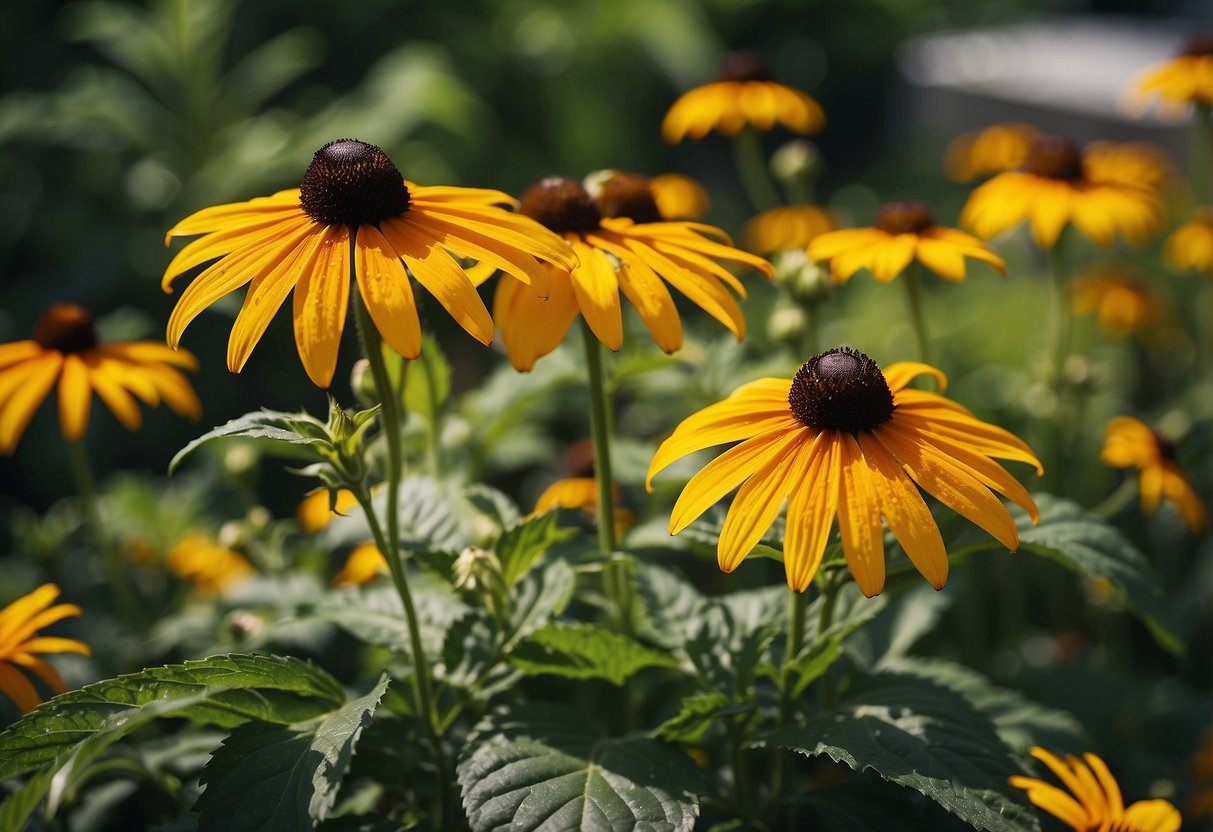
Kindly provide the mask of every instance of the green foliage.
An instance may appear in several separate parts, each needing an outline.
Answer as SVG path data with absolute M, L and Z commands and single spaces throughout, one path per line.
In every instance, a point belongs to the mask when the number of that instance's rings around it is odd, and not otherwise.
M 502 533 L 493 547 L 501 566 L 503 579 L 507 588 L 514 586 L 522 577 L 528 573 L 536 561 L 553 546 L 569 539 L 575 535 L 575 529 L 560 527 L 557 522 L 559 511 L 551 511 L 513 526 Z
M 713 725 L 719 724 L 721 719 L 751 713 L 756 709 L 756 703 L 744 697 L 732 696 L 718 692 L 693 694 L 683 699 L 679 712 L 673 717 L 665 721 L 654 730 L 653 735 L 659 739 L 674 742 L 692 743 L 699 742 Z
M 421 354 L 417 358 L 409 362 L 405 371 L 403 403 L 407 413 L 416 415 L 424 421 L 430 431 L 436 430 L 450 395 L 452 370 L 435 339 L 430 334 L 423 334 Z
M 538 704 L 495 713 L 476 726 L 457 769 L 469 823 L 475 832 L 505 828 L 518 830 L 581 829 L 593 832 L 624 829 L 648 829 L 681 832 L 692 829 L 698 816 L 698 795 L 705 789 L 701 776 L 691 760 L 671 745 L 640 737 L 605 739 L 593 731 L 593 721 L 559 707 Z
M 551 623 L 532 633 L 515 647 L 510 657 L 511 663 L 529 675 L 554 675 L 577 679 L 594 678 L 604 679 L 616 685 L 621 685 L 634 674 L 647 667 L 677 667 L 677 661 L 670 655 L 648 647 L 634 640 L 592 624 Z
M 423 476 L 407 477 L 400 485 L 397 508 L 401 546 L 406 551 L 457 552 L 469 543 L 460 517 L 454 506 L 455 500 L 442 484 Z M 350 511 L 347 516 L 334 518 L 321 534 L 322 541 L 331 548 L 364 542 L 371 537 L 365 514 L 360 507 Z M 371 500 L 377 516 L 383 518 L 388 509 L 386 488 L 373 493 Z

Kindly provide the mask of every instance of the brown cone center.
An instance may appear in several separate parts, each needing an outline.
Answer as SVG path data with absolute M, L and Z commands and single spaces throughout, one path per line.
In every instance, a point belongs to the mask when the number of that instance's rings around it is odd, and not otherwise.
M 1203 56 L 1213 56 L 1213 32 L 1203 32 L 1192 36 L 1185 42 L 1179 54 L 1182 56 L 1198 57 Z
M 852 433 L 874 430 L 892 417 L 894 406 L 892 394 L 885 378 L 878 365 L 862 352 L 847 348 L 837 348 L 813 357 L 798 370 L 792 382 L 788 398 L 790 411 L 804 426 L 817 430 L 830 430 Z
M 616 172 L 611 177 L 601 184 L 599 193 L 595 198 L 595 203 L 603 217 L 627 217 L 638 223 L 658 222 L 662 219 L 652 192 L 650 179 L 636 174 Z
M 302 182 L 300 200 L 303 211 L 315 221 L 328 225 L 343 224 L 351 228 L 366 224 L 376 224 L 387 219 L 401 216 L 409 207 L 409 192 L 397 167 L 379 147 L 353 139 L 341 139 L 325 145 L 316 152 Z
M 718 77 L 719 81 L 735 82 L 758 81 L 770 81 L 774 78 L 765 63 L 758 54 L 748 51 L 736 51 L 728 54 L 723 61 Z
M 532 218 L 554 232 L 580 232 L 593 230 L 599 227 L 601 215 L 593 200 L 582 184 L 572 179 L 561 177 L 548 177 L 530 186 L 520 200 L 520 213 Z
M 876 227 L 890 234 L 918 233 L 935 225 L 935 220 L 929 208 L 921 202 L 908 201 L 902 202 L 888 203 L 881 207 L 877 217 Z
M 1079 148 L 1070 140 L 1059 137 L 1045 137 L 1034 140 L 1028 149 L 1024 165 L 1025 171 L 1036 176 L 1059 180 L 1080 180 L 1084 177 L 1082 158 Z
M 82 353 L 96 348 L 98 344 L 96 328 L 92 317 L 84 307 L 71 303 L 57 303 L 48 308 L 37 322 L 34 330 L 33 339 L 43 348 L 68 353 Z

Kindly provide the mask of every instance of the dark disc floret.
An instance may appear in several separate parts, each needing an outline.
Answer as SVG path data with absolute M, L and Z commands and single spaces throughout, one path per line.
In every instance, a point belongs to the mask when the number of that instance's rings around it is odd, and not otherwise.
M 637 174 L 616 172 L 601 183 L 599 191 L 595 198 L 595 204 L 603 217 L 627 217 L 638 223 L 659 222 L 662 218 L 653 195 L 649 178 Z
M 1156 431 L 1152 431 L 1155 442 L 1157 446 L 1160 458 L 1166 461 L 1175 462 L 1177 451 L 1176 445 L 1173 441 Z
M 590 231 L 599 228 L 601 215 L 590 194 L 579 181 L 563 177 L 547 177 L 532 185 L 525 191 L 520 201 L 519 211 L 557 233 Z
M 890 234 L 918 233 L 935 225 L 935 220 L 929 208 L 924 203 L 913 201 L 887 203 L 880 208 L 877 216 L 876 227 Z
M 1084 178 L 1082 155 L 1077 145 L 1068 139 L 1060 137 L 1042 137 L 1033 141 L 1028 149 L 1023 169 L 1028 173 L 1042 177 L 1059 180 L 1080 180 Z
M 773 81 L 773 76 L 766 64 L 758 54 L 750 51 L 734 51 L 725 56 L 718 77 L 718 81 L 735 82 L 758 81 Z
M 379 147 L 353 139 L 342 139 L 326 144 L 316 152 L 302 182 L 300 199 L 303 211 L 314 220 L 327 225 L 342 224 L 352 228 L 365 224 L 376 224 L 387 219 L 401 216 L 409 206 L 409 192 L 397 167 Z
M 34 329 L 33 338 L 43 348 L 64 353 L 83 353 L 96 348 L 98 344 L 98 336 L 93 318 L 84 307 L 71 303 L 56 303 L 47 309 L 39 319 Z
M 813 357 L 798 370 L 791 384 L 788 399 L 791 412 L 804 425 L 817 431 L 830 430 L 853 433 L 873 430 L 890 419 L 894 410 L 893 396 L 885 378 L 878 365 L 862 352 L 848 348 L 836 348 Z
M 1213 32 L 1201 32 L 1190 37 L 1185 41 L 1179 54 L 1182 56 L 1194 57 L 1209 56 L 1213 56 Z

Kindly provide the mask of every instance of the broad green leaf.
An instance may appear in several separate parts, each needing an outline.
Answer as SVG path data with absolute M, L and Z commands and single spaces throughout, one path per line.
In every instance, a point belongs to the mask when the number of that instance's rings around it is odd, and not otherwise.
M 341 686 L 323 670 L 294 658 L 235 654 L 149 669 L 89 685 L 53 698 L 0 733 L 0 779 L 7 779 L 35 769 L 70 752 L 73 747 L 99 732 L 110 730 L 116 714 L 129 719 L 131 710 L 155 705 L 159 716 L 176 716 L 229 729 L 250 720 L 287 724 L 310 718 L 345 700 Z M 166 702 L 180 702 L 177 709 L 162 704 Z
M 990 720 L 961 695 L 943 685 L 908 674 L 882 673 L 859 679 L 842 702 L 825 712 L 809 718 L 803 726 L 780 728 L 763 736 L 755 745 L 786 748 L 808 756 L 825 755 L 858 771 L 872 770 L 882 778 L 920 792 L 977 829 L 992 832 L 1022 832 L 1040 829 L 1034 813 L 1028 808 L 1021 793 L 1007 785 L 1007 778 L 1020 771 Z
M 232 438 L 255 440 L 267 452 L 299 458 L 313 456 L 307 452 L 307 446 L 326 446 L 330 444 L 318 432 L 300 433 L 301 422 L 315 422 L 314 418 L 305 413 L 287 413 L 263 409 L 243 415 L 215 428 L 191 441 L 174 456 L 168 467 L 168 473 L 172 475 L 183 460 L 201 446 L 217 439 Z
M 470 609 L 446 631 L 442 652 L 443 662 L 438 676 L 449 685 L 472 690 L 488 672 L 496 660 L 499 649 L 499 636 L 496 623 L 492 616 L 484 609 Z
M 518 507 L 511 498 L 497 488 L 481 483 L 472 483 L 464 488 L 464 496 L 467 502 L 475 512 L 490 519 L 496 527 L 502 530 L 512 527 L 523 519 Z
M 630 638 L 602 629 L 595 625 L 552 623 L 536 631 L 516 645 L 510 656 L 511 663 L 529 675 L 555 675 L 571 678 L 600 678 L 619 686 L 638 671 L 649 667 L 675 667 L 679 664 L 672 656 L 648 647 Z
M 575 587 L 576 577 L 572 567 L 564 560 L 553 560 L 540 569 L 531 572 L 512 588 L 510 596 L 510 611 L 506 649 L 510 648 L 520 640 L 546 624 L 552 617 L 562 613 L 572 598 Z
M 450 393 L 451 367 L 433 336 L 425 334 L 420 355 L 416 359 L 409 361 L 405 374 L 403 397 L 406 412 L 420 416 L 431 430 L 437 424 Z
M 541 556 L 553 546 L 570 538 L 576 534 L 576 529 L 557 526 L 558 511 L 551 511 L 537 517 L 527 519 L 503 532 L 492 547 L 501 565 L 504 582 L 510 588 L 527 573 Z
M 755 711 L 758 705 L 753 699 L 731 696 L 717 692 L 690 695 L 683 699 L 679 713 L 662 723 L 653 733 L 656 738 L 673 742 L 694 743 L 699 742 L 711 727 L 720 723 L 722 717 L 737 716 Z
M 640 603 L 637 607 L 638 619 L 636 631 L 647 639 L 670 649 L 678 648 L 686 641 L 688 627 L 705 603 L 704 598 L 693 585 L 671 571 L 641 560 L 635 567 L 635 582 Z
M 462 527 L 453 505 L 454 499 L 442 485 L 426 477 L 409 477 L 400 484 L 397 515 L 400 541 L 404 550 L 460 551 L 470 542 Z M 324 545 L 333 548 L 360 543 L 372 539 L 364 512 L 360 507 L 354 507 L 347 515 L 334 518 L 321 534 L 320 539 Z M 379 489 L 372 498 L 373 507 L 386 531 L 387 489 Z
M 762 665 L 764 657 L 779 628 L 775 621 L 784 608 L 782 603 L 786 598 L 786 589 L 774 594 L 775 613 L 764 612 L 754 601 L 764 595 L 766 591 L 736 593 L 716 599 L 695 616 L 689 628 L 689 635 L 683 647 L 703 683 L 712 690 L 737 695 L 746 695 Z
M 24 830 L 26 824 L 38 809 L 46 795 L 55 772 L 55 768 L 49 768 L 30 777 L 0 803 L 0 830 Z
M 584 830 L 588 832 L 612 832 L 616 830 L 691 831 L 698 815 L 698 795 L 707 789 L 695 764 L 676 747 L 644 737 L 604 738 L 594 732 L 595 721 L 556 706 L 535 704 L 492 715 L 481 722 L 469 738 L 457 771 L 467 818 L 474 832 L 493 830 Z
M 352 759 L 361 732 L 370 721 L 388 685 L 386 673 L 369 693 L 326 715 L 308 721 L 285 726 L 253 721 L 237 727 L 214 753 L 202 773 L 200 782 L 204 789 L 192 808 L 199 813 L 199 831 L 220 830 L 227 832 L 287 832 L 311 828 L 328 815 Z
M 1039 526 L 1033 528 L 1026 517 L 1020 519 L 1020 549 L 1057 561 L 1076 573 L 1107 582 L 1123 596 L 1128 606 L 1143 622 L 1160 645 L 1175 655 L 1183 654 L 1183 645 L 1173 632 L 1171 611 L 1146 557 L 1115 527 L 1070 501 L 1044 494 L 1035 496 L 1041 514 Z
M 797 700 L 811 683 L 826 673 L 829 669 L 842 656 L 842 637 L 834 635 L 812 641 L 788 667 L 790 689 L 792 698 Z
M 869 622 L 845 641 L 845 651 L 848 657 L 866 667 L 872 667 L 880 661 L 903 656 L 919 639 L 932 632 L 943 614 L 954 600 L 954 594 L 937 591 L 920 580 L 907 590 L 891 595 L 883 594 L 870 599 L 865 599 L 853 584 L 845 588 L 839 600 L 837 618 L 843 620 L 858 613 L 866 614 Z

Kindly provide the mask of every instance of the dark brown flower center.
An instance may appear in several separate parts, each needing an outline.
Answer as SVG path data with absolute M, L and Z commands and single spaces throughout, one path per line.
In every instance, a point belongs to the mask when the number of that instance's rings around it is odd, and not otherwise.
M 313 219 L 326 225 L 343 224 L 351 228 L 400 216 L 408 209 L 410 197 L 400 172 L 391 160 L 379 147 L 352 139 L 341 139 L 325 145 L 316 152 L 301 184 L 301 205 L 304 212 Z
M 1172 461 L 1176 460 L 1177 448 L 1173 441 L 1165 437 L 1156 431 L 1152 431 L 1158 450 L 1159 455 L 1163 460 Z
M 765 63 L 756 53 L 748 51 L 736 51 L 728 54 L 723 61 L 718 77 L 719 81 L 743 82 L 748 81 L 770 81 L 774 78 Z
M 837 348 L 813 357 L 798 370 L 792 382 L 788 398 L 790 411 L 804 426 L 818 430 L 830 430 L 853 433 L 873 430 L 890 419 L 894 410 L 893 397 L 886 380 L 877 364 L 862 352 L 847 348 Z
M 652 193 L 650 180 L 646 177 L 636 174 L 616 172 L 601 183 L 599 192 L 595 197 L 595 204 L 603 217 L 627 217 L 638 223 L 657 222 L 663 220 Z
M 925 230 L 935 225 L 934 217 L 928 207 L 920 202 L 909 201 L 889 203 L 882 206 L 877 216 L 876 227 L 890 234 L 917 233 Z
M 1070 140 L 1060 137 L 1043 137 L 1033 141 L 1028 149 L 1024 165 L 1025 171 L 1036 176 L 1060 180 L 1080 180 L 1084 177 L 1082 158 L 1079 148 Z
M 57 303 L 48 308 L 37 322 L 34 330 L 33 339 L 43 348 L 68 353 L 82 353 L 97 348 L 98 338 L 93 318 L 84 307 L 71 303 Z
M 556 233 L 590 231 L 599 227 L 601 215 L 592 198 L 580 182 L 565 177 L 547 177 L 529 187 L 521 198 L 520 213 L 532 218 Z
M 1213 32 L 1202 32 L 1190 37 L 1185 42 L 1180 52 L 1180 56 L 1213 56 Z

